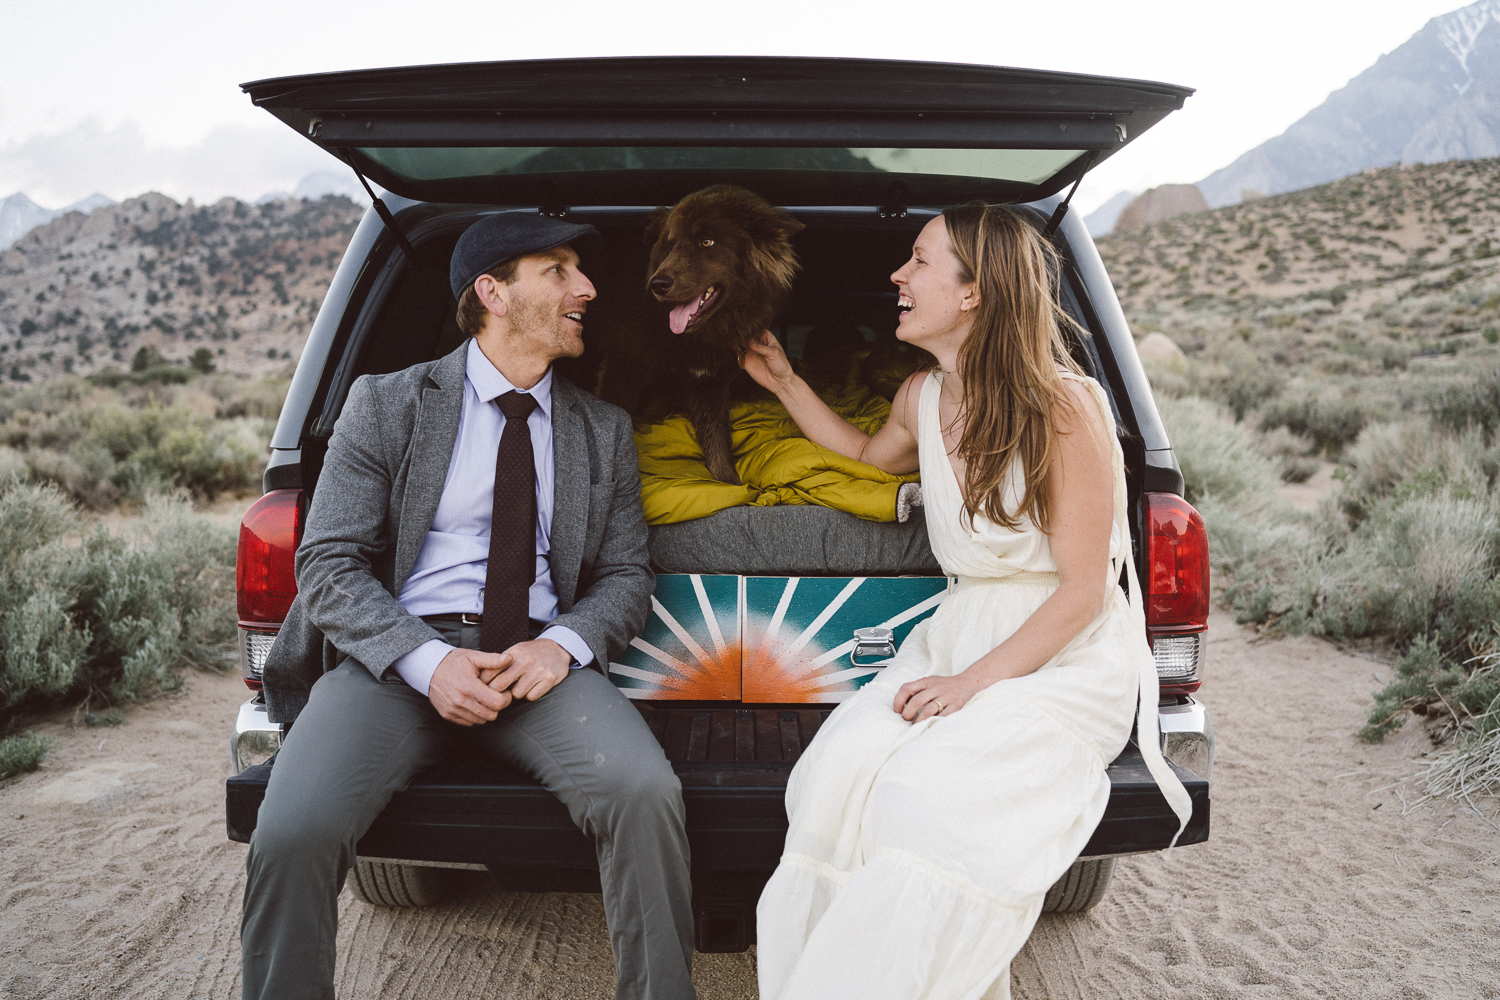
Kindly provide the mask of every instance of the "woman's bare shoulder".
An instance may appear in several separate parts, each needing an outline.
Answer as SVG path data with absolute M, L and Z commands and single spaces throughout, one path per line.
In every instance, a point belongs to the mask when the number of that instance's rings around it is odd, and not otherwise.
M 1066 435 L 1080 429 L 1086 430 L 1090 436 L 1110 433 L 1112 424 L 1094 387 L 1094 380 L 1072 372 L 1062 371 L 1060 393 L 1065 399 L 1065 405 L 1058 407 L 1054 417 L 1054 423 L 1059 434 Z

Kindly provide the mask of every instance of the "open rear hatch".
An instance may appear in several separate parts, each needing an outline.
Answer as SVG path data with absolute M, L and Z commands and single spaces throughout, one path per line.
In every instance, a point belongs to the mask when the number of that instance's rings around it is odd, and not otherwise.
M 394 68 L 264 79 L 242 85 L 255 103 L 389 191 L 421 201 L 540 205 L 665 205 L 706 184 L 729 181 L 750 186 L 775 203 L 838 205 L 947 205 L 974 198 L 997 202 L 1027 202 L 1053 195 L 1182 105 L 1192 89 L 1154 82 L 999 67 L 878 60 L 750 57 L 653 57 L 495 62 Z

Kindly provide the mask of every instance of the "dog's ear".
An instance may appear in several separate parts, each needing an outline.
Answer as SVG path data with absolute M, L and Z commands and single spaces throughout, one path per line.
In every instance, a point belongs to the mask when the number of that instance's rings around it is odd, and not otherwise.
M 741 213 L 741 220 L 747 231 L 757 240 L 763 242 L 789 242 L 791 237 L 802 231 L 806 227 L 801 222 L 782 210 L 767 205 L 754 206 L 752 210 Z
M 658 207 L 648 216 L 645 226 L 643 238 L 645 246 L 652 247 L 657 242 L 665 228 L 668 219 L 671 213 L 671 209 L 667 207 Z

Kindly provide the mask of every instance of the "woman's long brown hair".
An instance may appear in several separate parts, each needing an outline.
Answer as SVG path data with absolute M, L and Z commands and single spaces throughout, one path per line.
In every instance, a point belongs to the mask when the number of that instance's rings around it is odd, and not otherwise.
M 972 327 L 957 355 L 957 370 L 963 389 L 962 430 L 956 453 L 967 464 L 963 499 L 971 523 L 976 512 L 1013 531 L 1027 515 L 1043 531 L 1051 531 L 1047 484 L 1056 443 L 1055 420 L 1059 406 L 1072 411 L 1071 401 L 1063 389 L 1059 368 L 1082 374 L 1066 347 L 1062 330 L 1077 325 L 1061 308 L 1053 285 L 1061 265 L 1056 249 L 1019 212 L 1006 207 L 975 202 L 944 210 L 944 218 L 963 282 L 975 282 L 979 296 Z M 1003 488 L 1012 462 L 1020 461 L 1025 488 L 1018 510 L 1005 510 Z

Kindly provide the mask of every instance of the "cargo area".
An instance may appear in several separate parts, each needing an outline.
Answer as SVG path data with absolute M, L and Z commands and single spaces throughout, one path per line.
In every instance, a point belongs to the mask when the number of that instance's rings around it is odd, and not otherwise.
M 841 702 L 879 671 L 879 659 L 849 662 L 855 628 L 890 628 L 896 644 L 942 600 L 947 584 L 928 544 L 920 507 L 902 521 L 869 519 L 831 507 L 799 502 L 764 506 L 736 506 L 702 517 L 650 526 L 650 548 L 659 579 L 649 624 L 626 652 L 608 666 L 608 676 L 632 699 L 791 705 Z M 775 333 L 811 384 L 851 389 L 864 398 L 888 400 L 907 373 L 925 364 L 926 355 L 897 341 L 895 293 L 887 275 L 909 257 L 912 240 L 931 213 L 884 219 L 863 211 L 789 209 L 806 227 L 794 240 L 802 269 Z M 311 412 L 303 449 L 303 483 L 309 486 L 349 386 L 360 375 L 390 372 L 443 356 L 463 342 L 448 281 L 448 264 L 455 241 L 479 213 L 423 205 L 416 220 L 402 222 L 417 253 L 411 261 L 399 253 L 360 276 L 367 307 L 342 330 L 334 353 L 344 360 L 324 378 Z M 598 343 L 645 292 L 648 264 L 643 235 L 649 208 L 572 211 L 569 220 L 593 224 L 604 234 L 606 250 L 584 264 L 599 293 L 585 320 L 585 356 L 558 362 L 557 370 L 582 388 L 593 390 L 601 354 Z M 1100 357 L 1091 337 L 1077 337 L 1073 353 L 1086 372 L 1100 372 Z M 670 413 L 669 399 L 644 402 L 637 429 Z M 737 398 L 776 401 L 746 379 Z M 1066 280 L 1062 297 L 1080 323 L 1086 321 Z

